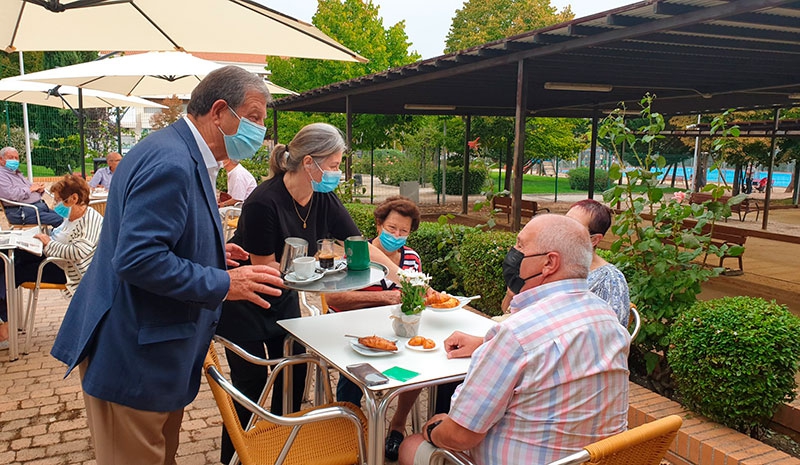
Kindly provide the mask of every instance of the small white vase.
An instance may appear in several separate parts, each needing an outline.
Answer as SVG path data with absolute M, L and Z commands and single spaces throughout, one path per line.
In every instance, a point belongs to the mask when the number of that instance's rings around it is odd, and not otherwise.
M 390 318 L 392 321 L 392 327 L 395 333 L 399 337 L 410 338 L 418 335 L 421 318 L 421 313 L 410 315 L 404 314 L 401 309 L 401 305 L 397 304 L 391 311 Z

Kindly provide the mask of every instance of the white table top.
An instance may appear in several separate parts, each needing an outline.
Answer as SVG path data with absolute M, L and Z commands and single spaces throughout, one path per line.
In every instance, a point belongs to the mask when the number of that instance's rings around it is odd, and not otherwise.
M 366 309 L 277 321 L 302 343 L 325 359 L 338 370 L 345 371 L 348 365 L 366 362 L 371 364 L 380 372 L 396 366 L 414 371 L 421 374 L 404 383 L 392 379 L 386 384 L 369 387 L 372 391 L 380 391 L 408 384 L 415 384 L 465 374 L 470 362 L 469 358 L 447 359 L 443 341 L 456 330 L 475 335 L 483 336 L 495 323 L 490 319 L 463 309 L 440 312 L 427 310 L 423 312 L 419 334 L 436 342 L 436 350 L 428 352 L 414 351 L 406 347 L 407 338 L 397 338 L 394 334 L 389 317 L 391 305 Z M 373 357 L 361 355 L 353 350 L 349 344 L 352 339 L 344 337 L 344 333 L 367 337 L 373 334 L 390 339 L 398 339 L 398 353 Z

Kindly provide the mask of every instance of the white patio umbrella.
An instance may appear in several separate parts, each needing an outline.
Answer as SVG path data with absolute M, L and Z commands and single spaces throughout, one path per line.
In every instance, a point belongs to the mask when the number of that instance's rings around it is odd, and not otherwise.
M 0 47 L 8 51 L 81 50 L 173 50 L 195 52 L 218 52 L 367 62 L 364 58 L 333 40 L 315 27 L 269 8 L 255 0 L 44 0 L 3 0 L 0 18 Z
M 61 108 L 77 109 L 79 105 L 78 98 L 79 89 L 71 86 L 57 86 L 53 84 L 20 80 L 13 77 L 0 80 L 0 101 L 6 101 L 39 105 Z M 92 108 L 135 107 L 145 107 L 166 108 L 165 106 L 142 98 L 127 96 L 108 92 L 85 89 L 83 93 L 83 108 Z
M 214 70 L 225 66 L 216 62 L 199 58 L 184 52 L 149 52 L 115 57 L 51 69 L 23 75 L 19 79 L 68 85 L 84 88 L 138 96 L 190 94 L 202 78 Z M 272 84 L 279 93 L 295 93 L 291 91 Z
M 145 99 L 101 91 L 85 90 L 69 86 L 62 86 L 46 83 L 27 81 L 13 77 L 0 80 L 0 101 L 23 103 L 69 109 L 78 114 L 81 138 L 83 142 L 83 118 L 79 108 L 149 107 L 158 108 L 166 108 L 165 106 Z M 28 127 L 26 123 L 25 128 L 26 147 L 30 147 Z M 28 172 L 31 173 L 32 161 L 28 150 Z

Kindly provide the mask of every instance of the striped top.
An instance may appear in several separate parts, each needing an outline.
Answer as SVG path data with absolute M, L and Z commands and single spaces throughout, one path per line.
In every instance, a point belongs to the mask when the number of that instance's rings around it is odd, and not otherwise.
M 56 257 L 66 259 L 70 263 L 58 265 L 64 270 L 66 277 L 66 294 L 69 298 L 75 292 L 82 277 L 88 269 L 94 255 L 102 226 L 103 216 L 92 208 L 87 208 L 83 216 L 75 221 L 70 229 L 66 240 L 51 240 L 44 248 L 44 254 L 49 257 Z
M 454 396 L 449 416 L 460 425 L 474 432 L 486 433 L 484 440 L 469 452 L 477 464 L 537 464 L 548 463 L 580 450 L 583 446 L 625 430 L 627 425 L 628 393 L 628 372 L 627 365 L 630 337 L 606 302 L 591 293 L 585 279 L 570 279 L 542 285 L 515 296 L 511 305 L 516 312 L 488 332 L 483 343 L 474 353 L 464 382 Z

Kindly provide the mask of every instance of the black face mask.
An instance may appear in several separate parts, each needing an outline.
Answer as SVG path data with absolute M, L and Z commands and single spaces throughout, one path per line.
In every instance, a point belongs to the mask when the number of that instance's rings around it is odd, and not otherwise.
M 537 254 L 525 255 L 513 246 L 507 254 L 502 264 L 504 281 L 513 294 L 518 294 L 527 281 L 540 275 L 544 272 L 537 273 L 526 278 L 521 278 L 519 274 L 522 261 L 526 258 L 547 255 L 548 252 Z

